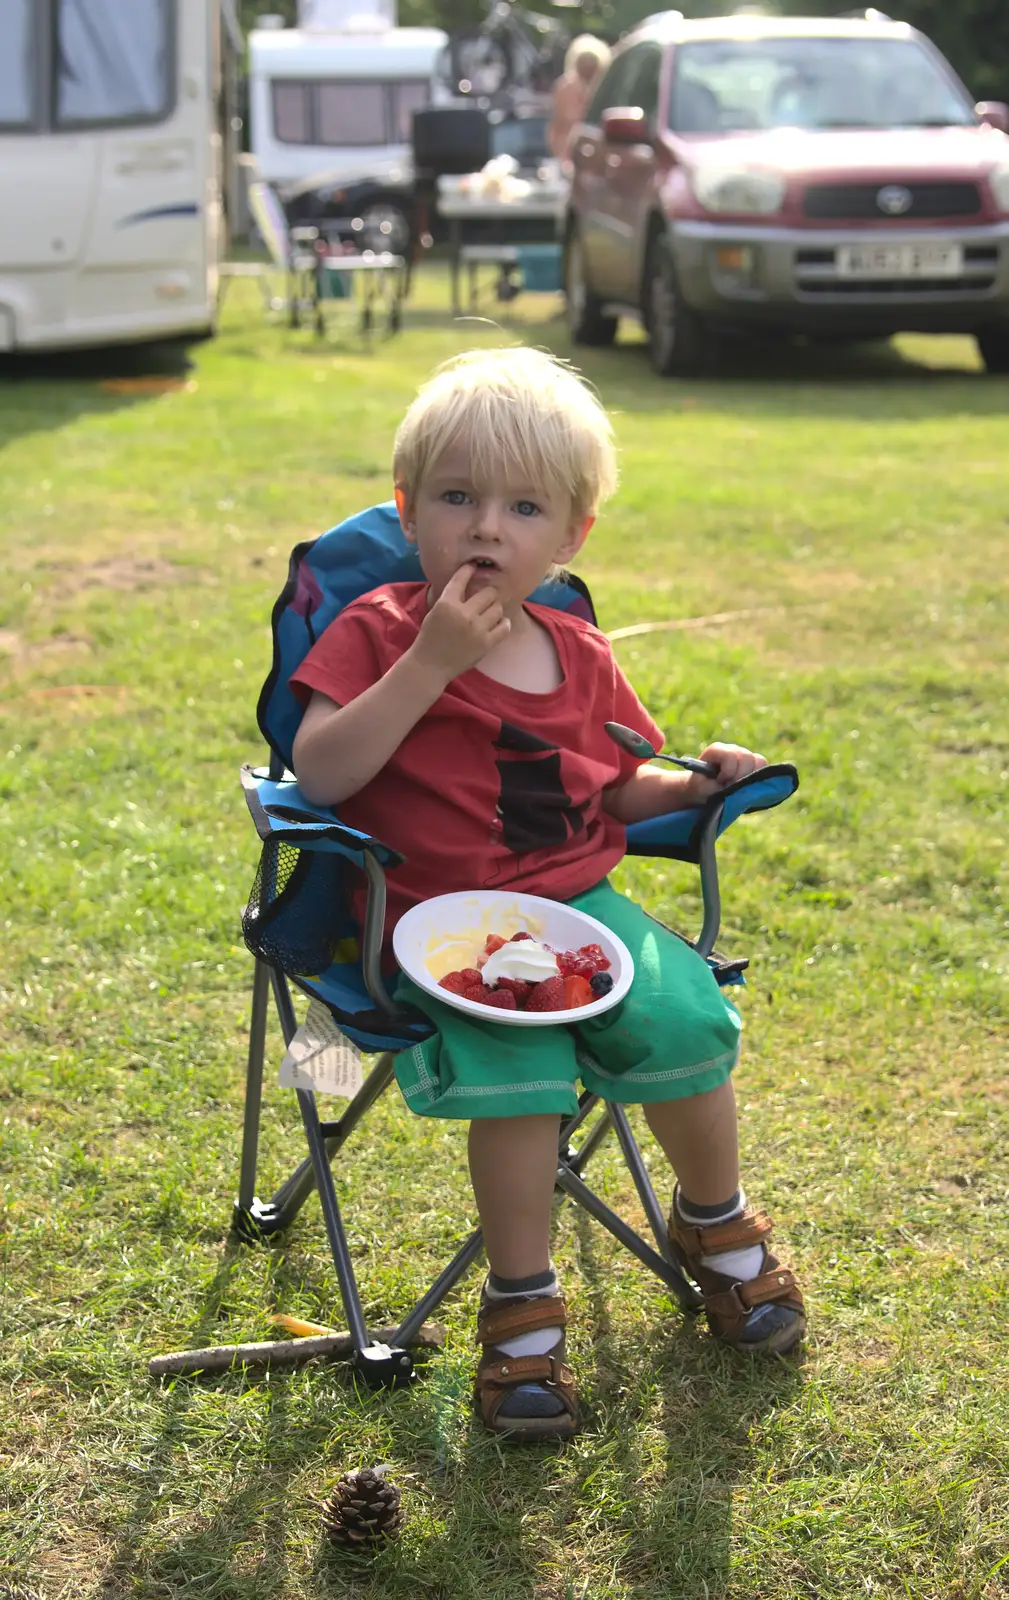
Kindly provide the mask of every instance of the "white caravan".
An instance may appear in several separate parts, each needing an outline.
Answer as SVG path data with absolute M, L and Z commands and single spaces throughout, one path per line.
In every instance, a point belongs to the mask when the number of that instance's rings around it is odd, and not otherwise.
M 241 42 L 231 0 L 0 0 L 0 349 L 56 349 L 209 332 L 214 324 L 219 256 L 223 248 L 230 148 L 235 127 L 234 65 Z
M 408 183 L 411 178 L 412 113 L 437 99 L 434 78 L 435 66 L 448 37 L 437 28 L 395 27 L 393 5 L 371 0 L 352 0 L 302 1 L 300 28 L 254 30 L 249 38 L 249 94 L 250 142 L 259 177 L 279 189 L 323 173 L 328 184 Z

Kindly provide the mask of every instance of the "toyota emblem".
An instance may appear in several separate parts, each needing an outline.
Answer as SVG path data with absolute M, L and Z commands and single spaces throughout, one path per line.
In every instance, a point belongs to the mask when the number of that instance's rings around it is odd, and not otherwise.
M 886 185 L 877 192 L 876 201 L 878 208 L 888 216 L 901 216 L 909 211 L 913 203 L 913 195 L 910 189 L 902 185 Z

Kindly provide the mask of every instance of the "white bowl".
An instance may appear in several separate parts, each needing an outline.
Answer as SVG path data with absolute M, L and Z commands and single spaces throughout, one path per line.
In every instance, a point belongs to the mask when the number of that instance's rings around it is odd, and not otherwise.
M 395 926 L 392 941 L 397 963 L 419 988 L 442 1002 L 483 1021 L 512 1026 L 542 1026 L 585 1021 L 612 1008 L 624 998 L 634 977 L 633 961 L 627 947 L 604 924 L 562 902 L 532 895 L 503 891 L 469 891 L 439 896 L 412 907 Z M 597 943 L 609 959 L 613 988 L 605 995 L 585 1007 L 551 1012 L 528 1012 L 492 1008 L 449 992 L 428 970 L 427 961 L 438 942 L 472 933 L 474 938 L 495 932 L 494 915 L 500 916 L 503 930 L 506 918 L 528 921 L 528 931 L 554 950 L 576 950 L 586 944 Z

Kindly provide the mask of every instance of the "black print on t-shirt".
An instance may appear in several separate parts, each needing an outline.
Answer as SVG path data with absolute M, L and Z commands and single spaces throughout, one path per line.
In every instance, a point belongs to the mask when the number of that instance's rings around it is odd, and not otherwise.
M 561 773 L 561 753 L 557 747 L 518 727 L 502 722 L 499 736 L 494 743 L 499 755 L 496 760 L 501 782 L 497 811 L 501 824 L 501 842 L 512 852 L 520 854 L 563 843 L 585 827 L 584 808 L 574 804 L 565 789 Z

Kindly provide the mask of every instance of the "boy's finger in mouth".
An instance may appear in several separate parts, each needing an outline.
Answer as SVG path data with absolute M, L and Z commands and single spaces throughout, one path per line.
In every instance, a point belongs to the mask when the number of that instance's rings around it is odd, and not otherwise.
M 470 569 L 471 575 L 467 588 L 467 595 L 472 594 L 476 588 L 484 586 L 502 571 L 500 567 L 492 558 L 471 558 L 465 565 Z

